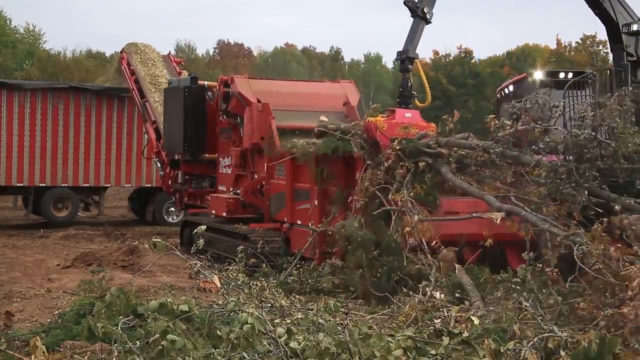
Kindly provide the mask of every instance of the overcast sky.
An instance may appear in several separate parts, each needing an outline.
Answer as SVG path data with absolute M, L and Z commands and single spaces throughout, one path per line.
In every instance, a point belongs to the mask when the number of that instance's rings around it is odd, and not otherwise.
M 18 25 L 29 21 L 42 27 L 47 34 L 48 46 L 55 48 L 96 48 L 109 52 L 118 50 L 129 41 L 150 43 L 163 52 L 171 50 L 176 39 L 192 39 L 201 50 L 212 47 L 220 37 L 240 41 L 254 48 L 260 47 L 268 49 L 288 41 L 300 45 L 313 45 L 324 51 L 334 44 L 343 49 L 347 58 L 359 57 L 366 51 L 379 51 L 390 61 L 402 46 L 411 22 L 408 11 L 399 0 L 173 0 L 0 0 L 0 4 Z M 422 56 L 429 57 L 432 49 L 453 50 L 460 44 L 470 47 L 481 57 L 502 52 L 519 44 L 530 42 L 553 44 L 556 33 L 566 40 L 577 40 L 582 33 L 597 32 L 605 38 L 604 28 L 582 0 L 439 0 L 436 6 L 434 22 L 425 32 L 419 51 Z M 640 0 L 627 0 L 639 12 Z

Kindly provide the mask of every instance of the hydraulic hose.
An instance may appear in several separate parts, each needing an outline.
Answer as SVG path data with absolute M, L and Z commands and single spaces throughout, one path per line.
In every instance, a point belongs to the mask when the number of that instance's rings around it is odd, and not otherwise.
M 420 63 L 419 59 L 415 61 L 415 66 L 418 70 L 419 75 L 425 89 L 426 97 L 425 102 L 420 102 L 417 97 L 414 100 L 414 105 L 419 109 L 423 109 L 427 107 L 431 104 L 432 100 L 432 96 L 430 87 L 427 78 L 423 69 Z

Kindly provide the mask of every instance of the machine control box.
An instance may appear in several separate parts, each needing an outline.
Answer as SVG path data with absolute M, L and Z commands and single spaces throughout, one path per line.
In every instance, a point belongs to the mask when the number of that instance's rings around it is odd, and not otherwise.
M 182 154 L 194 159 L 199 157 L 205 153 L 206 149 L 207 120 L 206 107 L 206 87 L 198 84 L 198 79 L 195 75 L 187 78 L 171 79 L 167 88 L 164 89 L 164 112 L 163 145 L 166 152 L 171 155 Z

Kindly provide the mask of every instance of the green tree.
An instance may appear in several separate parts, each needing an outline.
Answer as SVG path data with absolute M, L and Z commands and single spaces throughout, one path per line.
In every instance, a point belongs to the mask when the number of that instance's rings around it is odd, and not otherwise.
M 516 75 L 542 68 L 598 69 L 609 66 L 610 62 L 608 43 L 594 34 L 585 34 L 578 40 L 565 42 L 557 36 L 555 46 L 526 43 L 500 54 L 477 60 L 472 50 L 461 46 L 454 53 L 440 53 L 436 51 L 425 64 L 433 95 L 433 105 L 422 113 L 429 121 L 436 121 L 457 109 L 462 114 L 459 123 L 464 130 L 482 133 L 484 118 L 493 112 L 496 89 L 506 80 Z M 374 104 L 384 108 L 394 106 L 400 77 L 396 64 L 388 67 L 379 53 L 368 53 L 357 59 L 346 60 L 340 47 L 332 47 L 327 51 L 321 51 L 313 46 L 298 47 L 290 43 L 257 53 L 242 43 L 219 39 L 211 50 L 201 52 L 192 40 L 177 40 L 173 50 L 176 56 L 184 59 L 188 72 L 213 81 L 221 74 L 246 74 L 268 78 L 329 80 L 344 79 L 354 80 L 361 94 L 360 110 L 365 114 Z M 108 53 L 90 49 L 59 50 L 47 49 L 45 33 L 35 25 L 27 23 L 23 26 L 15 25 L 6 12 L 0 9 L 0 77 L 30 80 L 45 80 L 123 85 L 118 63 L 118 52 Z M 424 91 L 417 81 L 414 91 L 423 99 Z
M 571 54 L 576 60 L 579 66 L 591 68 L 600 68 L 610 66 L 610 51 L 608 41 L 603 39 L 600 39 L 597 34 L 583 34 L 580 39 L 572 44 L 571 50 Z
M 36 55 L 40 52 L 46 50 L 44 48 L 46 41 L 44 32 L 40 28 L 33 24 L 27 23 L 23 26 L 14 25 L 12 19 L 8 16 L 4 10 L 0 9 L 0 76 L 7 78 L 25 77 L 32 77 L 37 76 L 37 69 L 34 68 L 33 62 Z
M 325 74 L 329 80 L 345 79 L 347 71 L 347 66 L 342 49 L 338 47 L 331 46 L 327 54 L 327 62 L 324 69 Z
M 118 65 L 119 52 L 115 52 L 108 55 L 104 52 L 91 49 L 79 50 L 64 50 L 42 50 L 35 54 L 30 63 L 30 66 L 16 75 L 17 78 L 25 80 L 41 80 L 80 83 L 88 83 L 108 85 L 124 86 L 124 81 Z
M 300 49 L 301 54 L 306 58 L 307 64 L 309 79 L 318 80 L 325 80 L 324 64 L 326 61 L 326 53 L 319 52 L 316 47 L 312 46 L 306 46 Z
M 17 57 L 19 53 L 19 28 L 13 24 L 11 19 L 4 10 L 0 9 L 0 75 L 4 78 L 11 78 L 16 72 L 20 70 L 19 64 L 17 62 Z
M 348 62 L 347 67 L 347 77 L 355 81 L 358 88 L 361 94 L 361 106 L 365 112 L 375 105 L 379 105 L 384 108 L 394 106 L 395 101 L 394 86 L 394 78 L 391 69 L 384 63 L 382 55 L 378 53 L 366 53 L 361 60 L 354 59 Z
M 344 78 L 346 75 L 346 63 L 341 49 L 333 46 L 329 50 L 329 52 L 318 51 L 314 46 L 305 46 L 300 50 L 307 60 L 310 79 L 317 80 L 335 80 Z
M 252 49 L 242 43 L 219 39 L 210 54 L 205 54 L 208 58 L 206 66 L 209 72 L 217 76 L 225 74 L 237 74 L 244 75 L 248 74 L 256 62 L 256 57 Z
M 580 68 L 579 63 L 572 53 L 573 44 L 570 42 L 564 42 L 561 38 L 557 37 L 556 40 L 556 44 L 555 48 L 551 49 L 550 53 L 545 65 L 546 68 L 567 69 L 574 69 Z
M 297 46 L 286 42 L 283 46 L 276 47 L 270 52 L 267 51 L 258 53 L 256 62 L 252 69 L 252 74 L 257 76 L 269 78 L 289 79 L 306 80 L 310 79 L 307 59 Z
M 185 61 L 185 67 L 188 72 L 193 75 L 196 75 L 203 78 L 213 78 L 211 69 L 207 67 L 207 60 L 205 56 L 199 52 L 196 44 L 190 40 L 178 40 L 175 44 L 173 52 L 175 56 Z
M 551 50 L 550 46 L 526 43 L 508 51 L 502 55 L 493 58 L 502 58 L 503 60 L 501 66 L 506 75 L 513 76 L 532 71 L 536 69 L 543 68 L 547 65 Z
M 495 91 L 494 84 L 489 84 L 479 62 L 471 49 L 459 45 L 456 53 L 440 53 L 435 50 L 429 62 L 429 79 L 433 95 L 433 102 L 431 106 L 423 111 L 423 117 L 431 121 L 437 122 L 445 115 L 452 114 L 457 110 L 460 114 L 459 124 L 463 130 L 482 133 L 483 129 L 483 119 L 493 111 L 491 107 Z

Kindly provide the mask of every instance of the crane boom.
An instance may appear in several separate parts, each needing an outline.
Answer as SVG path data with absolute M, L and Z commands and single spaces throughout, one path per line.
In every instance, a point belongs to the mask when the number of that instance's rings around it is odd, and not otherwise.
M 612 55 L 614 70 L 623 76 L 616 82 L 616 87 L 628 87 L 632 85 L 640 84 L 640 18 L 626 0 L 584 0 L 605 27 Z M 426 26 L 432 23 L 433 11 L 437 0 L 404 0 L 404 4 L 410 11 L 413 21 L 402 50 L 397 53 L 396 61 L 398 62 L 402 77 L 397 102 L 398 108 L 410 108 L 414 97 L 411 75 L 415 62 L 418 58 L 417 49 Z
M 413 88 L 411 76 L 415 62 L 419 57 L 417 53 L 417 49 L 426 26 L 432 23 L 433 11 L 437 0 L 404 0 L 404 4 L 409 10 L 413 19 L 413 22 L 402 50 L 397 53 L 396 61 L 398 62 L 402 78 L 397 102 L 398 108 L 410 108 L 414 98 Z
M 626 0 L 584 0 L 605 27 L 612 55 L 614 70 L 618 71 L 622 73 L 621 83 L 617 84 L 617 87 L 627 87 L 640 83 L 640 18 Z

